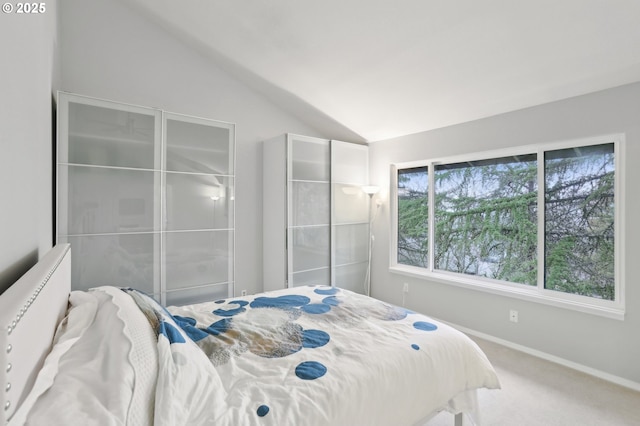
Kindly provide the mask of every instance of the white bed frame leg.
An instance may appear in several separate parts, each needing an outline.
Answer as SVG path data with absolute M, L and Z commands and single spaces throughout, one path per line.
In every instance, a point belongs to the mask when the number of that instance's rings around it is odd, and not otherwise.
M 456 413 L 454 419 L 454 426 L 463 426 L 463 413 Z

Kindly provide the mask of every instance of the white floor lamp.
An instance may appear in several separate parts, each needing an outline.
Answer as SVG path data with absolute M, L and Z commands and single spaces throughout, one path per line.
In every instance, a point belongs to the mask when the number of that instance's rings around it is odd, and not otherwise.
M 373 213 L 373 216 L 371 213 L 371 203 L 369 206 L 369 236 L 368 259 L 367 269 L 365 279 L 364 285 L 364 289 L 365 295 L 370 296 L 371 265 L 371 260 L 374 237 L 372 230 L 372 226 L 374 222 L 377 215 L 377 212 L 381 204 L 381 200 L 379 198 L 376 202 L 376 208 Z M 375 194 L 379 192 L 380 188 L 377 186 L 363 186 L 362 189 L 369 197 L 371 202 Z

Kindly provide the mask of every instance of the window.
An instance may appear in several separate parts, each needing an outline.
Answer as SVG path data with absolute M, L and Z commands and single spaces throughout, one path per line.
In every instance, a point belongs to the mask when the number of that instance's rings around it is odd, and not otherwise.
M 392 220 L 396 244 L 392 248 L 392 270 L 492 291 L 510 293 L 525 299 L 530 298 L 589 311 L 620 318 L 623 314 L 623 294 L 620 274 L 622 257 L 619 229 L 621 220 L 620 195 L 616 185 L 620 180 L 622 137 L 616 136 L 533 148 L 529 147 L 476 154 L 468 156 L 394 165 L 395 208 Z
M 545 152 L 544 164 L 545 178 L 545 288 L 609 300 L 615 300 L 615 284 L 614 269 L 615 259 L 614 178 L 615 174 L 614 159 L 614 145 L 609 144 L 567 149 Z
M 398 201 L 397 263 L 427 268 L 429 266 L 428 249 L 428 167 L 417 167 L 399 170 L 397 175 L 398 185 L 397 195 Z
M 537 197 L 536 155 L 524 155 L 459 163 L 435 165 L 435 232 L 434 265 L 436 269 L 531 285 L 536 285 Z

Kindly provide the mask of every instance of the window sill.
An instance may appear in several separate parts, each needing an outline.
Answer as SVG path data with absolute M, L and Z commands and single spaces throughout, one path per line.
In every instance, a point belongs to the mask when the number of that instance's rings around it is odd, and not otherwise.
M 590 303 L 589 297 L 578 296 L 550 290 L 541 290 L 537 288 L 518 284 L 502 283 L 497 281 L 475 277 L 470 277 L 459 274 L 443 272 L 431 272 L 422 268 L 403 265 L 396 265 L 389 268 L 389 272 L 415 278 L 437 282 L 474 290 L 556 307 L 623 321 L 625 314 L 624 308 L 613 302 L 602 301 L 602 304 Z

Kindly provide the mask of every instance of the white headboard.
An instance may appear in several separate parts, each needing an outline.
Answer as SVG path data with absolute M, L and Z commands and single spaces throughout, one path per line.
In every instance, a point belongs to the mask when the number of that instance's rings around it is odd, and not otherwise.
M 60 244 L 49 251 L 41 260 L 0 296 L 0 425 L 6 424 L 33 386 L 36 376 L 49 352 L 54 334 L 59 323 L 67 311 L 71 271 L 71 253 L 69 244 Z

